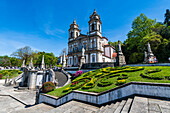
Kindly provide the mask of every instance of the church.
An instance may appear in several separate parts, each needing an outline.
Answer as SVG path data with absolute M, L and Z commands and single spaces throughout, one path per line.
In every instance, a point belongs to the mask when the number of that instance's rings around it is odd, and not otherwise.
M 108 44 L 108 40 L 107 38 L 102 36 L 101 26 L 102 22 L 101 23 L 100 17 L 94 9 L 94 11 L 92 15 L 90 15 L 90 20 L 88 21 L 89 27 L 89 32 L 86 33 L 88 34 L 81 34 L 80 31 L 79 26 L 74 19 L 73 23 L 70 25 L 69 32 L 68 48 L 67 61 L 67 66 L 79 66 L 81 61 L 82 55 L 82 49 L 86 50 L 84 52 L 85 63 L 90 63 L 109 62 L 116 62 L 115 54 L 114 56 L 115 50 L 116 49 L 112 46 Z

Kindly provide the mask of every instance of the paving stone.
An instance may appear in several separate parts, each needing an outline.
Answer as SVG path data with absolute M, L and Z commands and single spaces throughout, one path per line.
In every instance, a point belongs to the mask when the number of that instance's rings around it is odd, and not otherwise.
M 149 111 L 151 111 L 161 112 L 159 105 L 154 103 L 149 103 L 149 107 L 148 105 Z

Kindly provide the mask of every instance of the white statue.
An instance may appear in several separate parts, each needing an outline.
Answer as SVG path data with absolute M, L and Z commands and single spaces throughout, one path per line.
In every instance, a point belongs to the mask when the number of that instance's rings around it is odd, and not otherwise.
M 145 58 L 147 58 L 147 53 L 148 52 L 144 51 Z
M 83 46 L 82 48 L 82 56 L 83 58 L 85 54 L 85 50 Z
M 148 41 L 148 53 L 149 53 L 153 52 L 151 50 L 150 43 Z
M 122 51 L 121 48 L 121 43 L 122 42 L 118 41 L 118 48 L 119 52 Z

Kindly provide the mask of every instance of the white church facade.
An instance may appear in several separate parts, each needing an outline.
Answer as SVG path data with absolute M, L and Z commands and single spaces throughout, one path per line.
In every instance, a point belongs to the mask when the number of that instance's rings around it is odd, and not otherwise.
M 89 26 L 89 32 L 86 34 L 81 34 L 79 28 L 79 26 L 74 19 L 73 24 L 70 25 L 69 34 L 68 48 L 67 61 L 67 66 L 79 66 L 81 61 L 82 53 L 82 49 L 83 47 L 85 51 L 84 55 L 85 59 L 85 63 L 89 63 L 108 62 L 116 62 L 116 58 L 111 55 L 115 52 L 115 48 L 112 46 L 108 44 L 108 40 L 107 38 L 102 36 L 101 27 L 102 21 L 101 23 L 100 17 L 94 9 L 94 11 L 92 15 L 90 15 Z

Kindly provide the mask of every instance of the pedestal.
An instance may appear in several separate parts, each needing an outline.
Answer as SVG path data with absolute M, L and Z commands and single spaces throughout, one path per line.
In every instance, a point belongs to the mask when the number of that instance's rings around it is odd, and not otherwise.
M 37 74 L 36 76 L 37 72 L 36 70 L 29 70 L 29 74 L 28 83 L 28 88 L 32 90 L 35 90 L 36 88 L 36 84 Z

